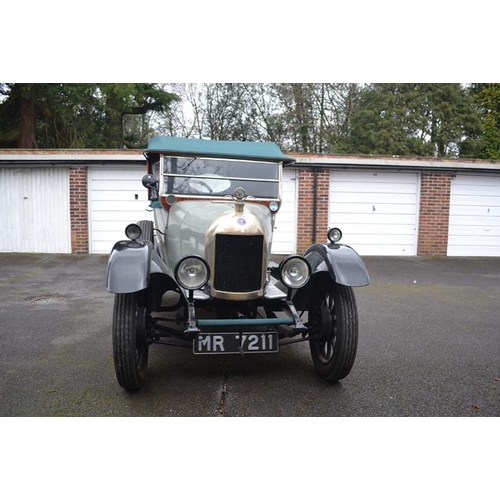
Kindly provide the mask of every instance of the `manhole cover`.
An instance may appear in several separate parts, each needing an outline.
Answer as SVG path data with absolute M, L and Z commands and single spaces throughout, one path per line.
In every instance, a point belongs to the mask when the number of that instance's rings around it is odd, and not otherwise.
M 66 300 L 62 297 L 57 296 L 55 297 L 41 297 L 33 299 L 30 301 L 35 305 L 52 303 L 56 302 L 60 302 Z

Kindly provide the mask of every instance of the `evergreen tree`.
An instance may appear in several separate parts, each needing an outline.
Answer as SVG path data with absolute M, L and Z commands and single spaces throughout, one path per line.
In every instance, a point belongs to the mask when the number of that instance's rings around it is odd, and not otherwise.
M 351 151 L 357 153 L 397 155 L 458 156 L 460 147 L 466 136 L 478 123 L 478 116 L 466 91 L 460 84 L 371 84 L 361 91 L 352 122 L 351 137 Z
M 41 148 L 104 148 L 143 147 L 152 133 L 143 117 L 155 112 L 164 112 L 176 97 L 153 84 L 21 84 L 2 84 L 0 91 L 4 98 L 0 103 L 0 147 Z
M 496 83 L 475 83 L 470 86 L 470 94 L 479 113 L 481 118 L 481 125 L 479 130 L 475 129 L 469 132 L 467 140 L 463 144 L 461 148 L 461 156 L 468 157 L 476 157 L 488 159 L 500 160 L 500 84 Z

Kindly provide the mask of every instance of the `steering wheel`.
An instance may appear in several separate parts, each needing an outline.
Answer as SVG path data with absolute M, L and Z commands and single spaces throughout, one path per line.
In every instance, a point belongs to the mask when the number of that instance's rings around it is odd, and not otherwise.
M 205 182 L 199 179 L 195 178 L 191 178 L 189 179 L 189 183 L 190 187 L 192 184 L 198 184 L 207 190 L 208 194 L 213 194 L 213 189 Z

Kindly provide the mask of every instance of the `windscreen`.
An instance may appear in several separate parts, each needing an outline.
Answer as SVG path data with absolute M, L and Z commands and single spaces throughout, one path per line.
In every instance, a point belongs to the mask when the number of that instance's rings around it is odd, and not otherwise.
M 179 157 L 167 157 L 162 157 L 163 189 L 165 193 L 171 194 L 205 196 L 219 196 L 232 195 L 237 187 L 241 187 L 245 190 L 246 194 L 258 198 L 279 198 L 280 163 L 235 160 Z

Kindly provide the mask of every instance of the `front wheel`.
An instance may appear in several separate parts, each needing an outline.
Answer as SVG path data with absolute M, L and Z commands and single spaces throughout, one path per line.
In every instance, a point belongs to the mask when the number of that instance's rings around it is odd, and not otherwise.
M 316 289 L 313 295 L 309 311 L 309 320 L 314 338 L 310 339 L 310 348 L 315 370 L 324 379 L 332 382 L 344 378 L 350 373 L 356 357 L 358 340 L 358 321 L 357 308 L 354 293 L 350 287 L 336 284 L 332 282 Z
M 113 353 L 116 376 L 120 385 L 127 390 L 136 391 L 145 384 L 148 359 L 148 345 L 146 339 L 146 308 L 139 305 L 139 293 L 131 293 L 127 294 L 115 294 L 113 317 Z

